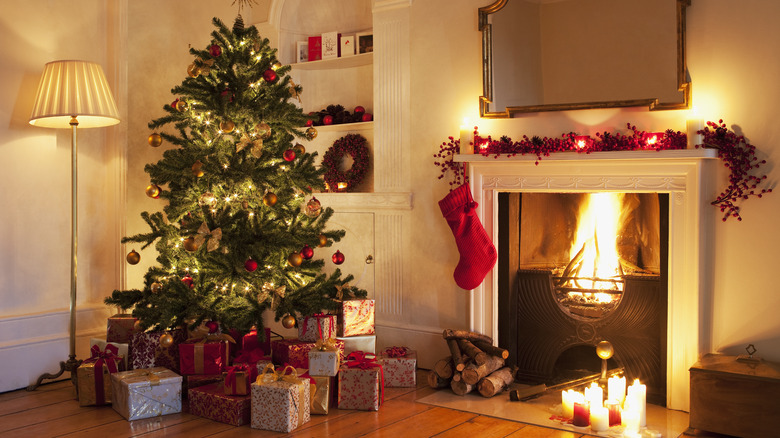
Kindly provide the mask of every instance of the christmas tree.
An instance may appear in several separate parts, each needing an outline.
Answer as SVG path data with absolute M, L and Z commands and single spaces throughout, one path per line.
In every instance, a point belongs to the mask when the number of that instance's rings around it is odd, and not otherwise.
M 348 287 L 351 276 L 342 279 L 338 268 L 330 276 L 322 273 L 325 262 L 312 255 L 344 237 L 344 230 L 323 230 L 334 210 L 322 207 L 311 193 L 324 187 L 323 170 L 314 165 L 315 156 L 295 139 L 314 139 L 317 128 L 303 129 L 308 119 L 294 101 L 302 90 L 287 74 L 291 68 L 276 60 L 276 52 L 254 27 L 245 28 L 240 14 L 231 30 L 215 17 L 211 44 L 204 50 L 189 49 L 194 58 L 182 83 L 171 90 L 176 99 L 164 108 L 167 114 L 149 123 L 149 144 L 155 148 L 166 142 L 172 145 L 158 162 L 144 167 L 151 179 L 146 195 L 167 202 L 162 212 L 140 214 L 151 230 L 121 240 L 156 247 L 158 265 L 151 267 L 144 276 L 144 290 L 115 291 L 104 301 L 110 305 L 132 310 L 143 328 L 166 329 L 212 321 L 244 332 L 252 327 L 263 328 L 263 313 L 270 308 L 277 321 L 284 316 L 289 327 L 290 316 L 307 315 L 336 307 L 344 291 L 361 298 L 366 292 Z M 127 255 L 129 263 L 139 262 L 136 250 Z M 338 252 L 331 257 L 336 264 L 343 262 L 344 255 Z M 164 126 L 176 133 L 161 131 Z

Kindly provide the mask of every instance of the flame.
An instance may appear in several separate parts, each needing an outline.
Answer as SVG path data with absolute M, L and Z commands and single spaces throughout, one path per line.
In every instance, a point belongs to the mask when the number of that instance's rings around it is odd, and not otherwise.
M 623 194 L 619 193 L 602 192 L 589 194 L 582 205 L 578 219 L 576 237 L 570 251 L 578 261 L 572 276 L 583 278 L 612 279 L 618 279 L 621 272 L 617 246 L 617 241 Z M 617 290 L 622 290 L 622 284 L 609 281 L 602 281 L 578 279 L 574 281 L 576 287 L 588 289 Z M 596 293 L 589 297 L 598 302 L 609 302 L 613 299 L 611 294 L 605 293 Z M 570 292 L 570 295 L 583 295 L 578 292 Z

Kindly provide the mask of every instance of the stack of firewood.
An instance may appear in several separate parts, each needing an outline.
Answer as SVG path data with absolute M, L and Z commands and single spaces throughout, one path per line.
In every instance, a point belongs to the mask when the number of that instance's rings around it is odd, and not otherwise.
M 447 342 L 451 355 L 436 362 L 433 369 L 428 373 L 428 384 L 434 388 L 445 388 L 449 386 L 455 394 L 464 395 L 476 389 L 483 397 L 491 397 L 501 392 L 509 386 L 514 380 L 514 371 L 509 367 L 505 366 L 505 361 L 510 354 L 507 350 L 494 346 L 491 337 L 477 333 L 468 331 L 445 329 L 442 336 Z

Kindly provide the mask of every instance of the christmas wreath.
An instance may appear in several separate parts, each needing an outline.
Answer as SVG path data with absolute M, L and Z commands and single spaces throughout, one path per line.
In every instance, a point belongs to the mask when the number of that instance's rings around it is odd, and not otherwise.
M 324 174 L 324 180 L 331 189 L 336 189 L 339 183 L 346 183 L 345 191 L 352 191 L 363 179 L 369 167 L 369 151 L 366 145 L 366 139 L 362 136 L 358 134 L 349 134 L 333 142 L 335 143 L 324 153 L 322 165 L 327 170 Z M 350 155 L 353 159 L 353 165 L 345 171 L 340 171 L 342 160 L 345 155 Z

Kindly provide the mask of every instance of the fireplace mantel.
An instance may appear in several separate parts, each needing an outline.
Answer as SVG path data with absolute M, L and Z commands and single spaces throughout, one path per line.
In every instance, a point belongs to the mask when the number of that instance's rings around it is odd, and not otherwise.
M 689 404 L 688 370 L 702 354 L 709 353 L 711 332 L 710 302 L 711 254 L 708 250 L 714 226 L 718 221 L 717 209 L 709 203 L 718 194 L 715 182 L 716 151 L 707 149 L 690 150 L 600 152 L 585 154 L 570 152 L 556 153 L 538 160 L 532 155 L 510 157 L 506 156 L 460 155 L 455 157 L 456 162 L 466 163 L 473 197 L 478 204 L 477 213 L 493 243 L 498 247 L 498 192 L 583 192 L 608 191 L 669 193 L 669 300 L 667 340 L 667 407 L 687 411 Z M 498 338 L 498 287 L 497 268 L 488 273 L 482 284 L 471 292 L 470 313 L 470 329 Z

